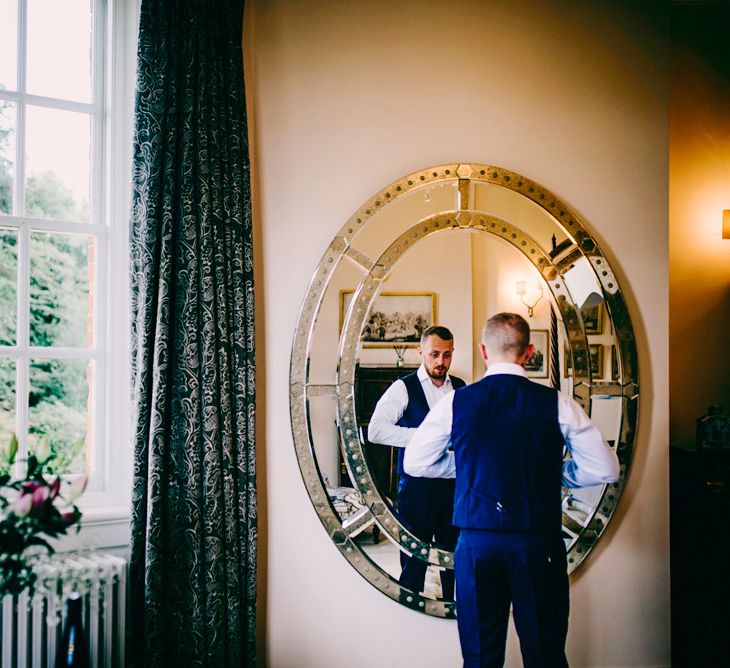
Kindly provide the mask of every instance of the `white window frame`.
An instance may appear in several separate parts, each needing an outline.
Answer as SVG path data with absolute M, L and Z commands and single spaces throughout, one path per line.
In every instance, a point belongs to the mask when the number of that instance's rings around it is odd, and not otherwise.
M 130 427 L 129 220 L 137 26 L 140 0 L 94 0 L 94 54 L 98 61 L 92 64 L 92 103 L 82 103 L 58 100 L 26 93 L 26 0 L 18 0 L 18 72 L 17 91 L 0 91 L 0 100 L 14 101 L 16 108 L 14 215 L 0 214 L 0 226 L 18 229 L 18 277 L 16 346 L 2 348 L 0 356 L 16 361 L 16 422 L 21 453 L 27 451 L 29 360 L 41 358 L 68 359 L 89 358 L 95 361 L 93 409 L 93 474 L 86 492 L 77 502 L 84 514 L 82 534 L 64 541 L 62 548 L 123 546 L 128 542 L 132 468 L 132 431 Z M 29 347 L 29 243 L 31 230 L 93 234 L 96 238 L 95 254 L 94 341 L 92 348 Z M 25 139 L 25 112 L 27 104 L 56 109 L 88 112 L 91 116 L 92 145 L 90 221 L 85 223 L 44 220 L 24 217 L 25 178 L 24 171 Z

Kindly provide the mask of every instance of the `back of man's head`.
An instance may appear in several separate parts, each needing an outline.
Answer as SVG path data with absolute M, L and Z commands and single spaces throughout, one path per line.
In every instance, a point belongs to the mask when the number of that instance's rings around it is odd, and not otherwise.
M 497 314 L 488 319 L 483 327 L 482 342 L 493 357 L 517 359 L 525 353 L 530 342 L 530 330 L 529 325 L 525 319 L 517 314 L 504 312 Z
M 454 337 L 451 331 L 444 326 L 429 326 L 422 334 L 420 342 L 422 348 L 430 336 L 436 336 L 446 341 L 452 341 Z

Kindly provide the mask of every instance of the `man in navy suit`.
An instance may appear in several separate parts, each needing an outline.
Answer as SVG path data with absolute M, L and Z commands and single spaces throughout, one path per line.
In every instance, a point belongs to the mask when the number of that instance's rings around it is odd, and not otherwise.
M 564 647 L 568 628 L 569 594 L 565 546 L 561 534 L 561 485 L 576 487 L 615 482 L 619 475 L 619 460 L 575 400 L 527 379 L 523 366 L 533 353 L 528 323 L 519 315 L 500 312 L 485 323 L 480 350 L 488 369 L 481 381 L 451 393 L 432 409 L 411 441 L 404 457 L 404 470 L 408 475 L 441 477 L 456 475 L 454 523 L 460 530 L 455 556 L 458 626 L 465 668 L 502 667 L 511 603 L 525 668 L 567 667 Z M 563 462 L 564 445 L 571 456 Z
M 432 407 L 455 389 L 465 385 L 464 381 L 448 374 L 454 349 L 453 335 L 446 327 L 433 326 L 426 329 L 421 336 L 419 351 L 422 363 L 418 370 L 394 382 L 379 400 L 369 424 L 367 439 L 372 442 L 399 447 L 398 466 L 399 481 L 398 496 L 398 518 L 421 540 L 434 543 L 446 550 L 453 550 L 456 544 L 457 532 L 452 523 L 454 488 L 454 478 L 420 478 L 407 475 L 402 468 L 403 454 L 416 430 Z M 426 562 L 402 553 L 400 584 L 416 592 L 423 591 L 427 566 Z M 454 586 L 453 571 L 441 571 L 442 596 L 446 600 L 453 600 Z

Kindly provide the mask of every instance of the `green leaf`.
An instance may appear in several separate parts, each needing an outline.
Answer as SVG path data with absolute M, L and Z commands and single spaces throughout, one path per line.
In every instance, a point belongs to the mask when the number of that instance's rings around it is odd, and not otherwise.
M 39 546 L 45 548 L 49 554 L 53 554 L 55 551 L 53 547 L 44 539 L 38 536 L 35 536 L 28 538 L 26 542 L 28 546 Z
M 82 450 L 85 444 L 86 440 L 86 436 L 82 436 L 75 441 L 72 446 L 71 450 L 72 458 L 75 458 Z
M 18 442 L 16 434 L 12 432 L 9 442 L 7 456 L 7 461 L 9 465 L 13 465 L 17 454 L 18 448 Z
M 27 470 L 26 479 L 30 480 L 36 478 L 40 475 L 39 464 L 37 459 L 35 455 L 31 453 L 27 458 Z

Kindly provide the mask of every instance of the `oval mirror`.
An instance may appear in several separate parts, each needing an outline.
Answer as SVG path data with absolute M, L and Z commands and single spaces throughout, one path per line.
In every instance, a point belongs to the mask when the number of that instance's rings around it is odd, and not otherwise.
M 512 311 L 528 316 L 537 353 L 526 370 L 533 379 L 572 395 L 584 408 L 619 457 L 622 473 L 618 483 L 563 491 L 563 531 L 570 572 L 580 565 L 605 530 L 621 494 L 630 462 L 638 414 L 638 368 L 633 330 L 624 299 L 607 260 L 577 214 L 547 189 L 512 171 L 480 164 L 451 164 L 427 169 L 399 179 L 367 201 L 341 229 L 327 249 L 310 282 L 296 328 L 290 368 L 290 409 L 295 448 L 306 487 L 325 529 L 345 557 L 374 586 L 400 603 L 433 616 L 454 617 L 456 603 L 442 600 L 440 572 L 453 569 L 453 553 L 415 535 L 397 516 L 396 449 L 367 441 L 368 422 L 379 397 L 392 382 L 419 367 L 417 343 L 424 328 L 434 323 L 448 327 L 454 333 L 454 354 L 450 374 L 471 382 L 484 375 L 478 345 L 483 321 L 495 312 Z M 424 562 L 428 568 L 423 591 L 412 591 L 399 584 L 401 554 Z

